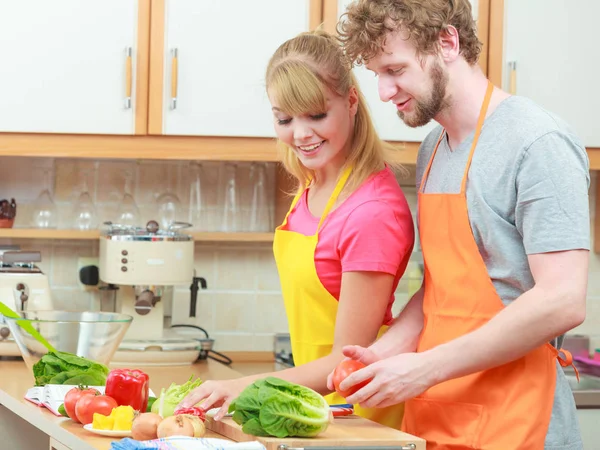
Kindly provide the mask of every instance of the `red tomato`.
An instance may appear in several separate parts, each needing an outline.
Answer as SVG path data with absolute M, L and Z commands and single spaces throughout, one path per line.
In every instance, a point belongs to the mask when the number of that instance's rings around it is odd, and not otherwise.
M 367 366 L 366 365 L 356 360 L 348 359 L 349 360 L 344 360 L 335 368 L 333 375 L 333 381 L 335 389 L 341 396 L 345 398 L 353 394 L 366 385 L 372 380 L 370 379 L 366 380 L 361 383 L 355 385 L 343 392 L 339 387 L 342 381 L 352 373 Z
M 112 411 L 112 409 L 118 407 L 117 401 L 110 397 L 105 395 L 83 394 L 77 402 L 75 409 L 76 415 L 80 422 L 85 425 L 93 422 L 93 414 L 97 413 L 108 416 Z
M 92 394 L 97 395 L 101 393 L 98 390 L 93 388 L 85 388 L 81 386 L 79 387 L 75 387 L 68 391 L 65 397 L 64 402 L 65 410 L 70 419 L 78 423 L 80 422 L 77 418 L 75 411 L 76 404 L 82 395 L 87 394 Z

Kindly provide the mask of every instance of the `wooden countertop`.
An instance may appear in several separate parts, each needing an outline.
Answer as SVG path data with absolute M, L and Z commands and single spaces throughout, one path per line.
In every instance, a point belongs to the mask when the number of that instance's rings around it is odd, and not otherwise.
M 75 423 L 69 419 L 55 416 L 45 408 L 39 407 L 24 399 L 25 392 L 34 385 L 34 377 L 23 361 L 0 361 L 0 403 L 29 423 L 68 447 L 80 450 L 109 450 L 112 439 L 95 435 L 83 429 L 82 425 Z M 157 395 L 162 388 L 166 388 L 173 382 L 180 384 L 188 380 L 191 374 L 204 380 L 211 379 L 230 379 L 239 377 L 240 373 L 222 364 L 211 360 L 207 360 L 188 366 L 154 367 L 138 367 L 150 375 L 150 387 Z M 224 438 L 217 434 L 209 432 L 206 437 Z

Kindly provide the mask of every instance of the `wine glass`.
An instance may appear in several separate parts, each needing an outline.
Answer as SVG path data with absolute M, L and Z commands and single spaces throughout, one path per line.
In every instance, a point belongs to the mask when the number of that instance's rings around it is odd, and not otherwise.
M 82 192 L 75 203 L 73 211 L 74 223 L 76 229 L 85 230 L 95 229 L 97 225 L 96 207 L 89 191 L 88 176 L 87 170 L 82 170 L 80 171 L 83 182 Z
M 32 226 L 38 228 L 46 228 L 51 229 L 57 227 L 57 210 L 51 190 L 52 180 L 52 168 L 44 168 L 43 171 L 44 187 L 34 202 L 32 214 Z
M 121 225 L 135 227 L 141 225 L 141 219 L 140 212 L 132 193 L 133 174 L 130 172 L 126 172 L 125 175 L 124 190 L 124 194 L 118 208 L 116 223 Z
M 172 171 L 173 167 L 169 164 L 168 168 L 167 179 L 167 190 L 157 198 L 158 216 L 159 222 L 163 230 L 164 229 L 168 229 L 173 223 L 177 221 L 181 208 L 181 203 L 177 195 L 172 189 Z
M 252 163 L 250 170 L 250 180 L 252 184 L 253 190 L 250 217 L 249 231 L 256 232 L 265 232 L 272 231 L 272 218 L 269 203 L 266 168 L 264 164 L 256 163 Z
M 238 191 L 237 172 L 237 165 L 233 163 L 225 163 L 221 172 L 221 184 L 223 203 L 222 221 L 221 228 L 223 232 L 236 232 L 241 230 L 240 221 L 241 209 L 239 204 L 240 200 L 240 196 Z
M 191 179 L 189 201 L 188 222 L 192 224 L 192 229 L 197 230 L 206 230 L 207 226 L 204 222 L 206 218 L 204 216 L 206 206 L 204 202 L 203 182 L 204 174 L 202 164 L 195 162 L 191 165 L 192 178 Z

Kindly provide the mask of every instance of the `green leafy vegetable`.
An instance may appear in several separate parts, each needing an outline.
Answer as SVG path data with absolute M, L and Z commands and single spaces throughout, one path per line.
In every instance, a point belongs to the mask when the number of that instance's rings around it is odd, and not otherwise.
M 146 412 L 151 412 L 151 409 L 154 403 L 157 399 L 156 397 L 149 397 L 148 402 L 147 408 Z
M 110 369 L 104 365 L 96 362 L 70 353 L 56 351 L 45 354 L 33 367 L 33 372 L 36 386 L 43 386 L 47 384 L 56 384 L 102 386 L 106 385 L 106 379 Z
M 177 406 L 187 395 L 191 391 L 202 384 L 202 380 L 200 378 L 193 381 L 193 374 L 186 383 L 179 385 L 172 383 L 154 402 L 151 408 L 151 412 L 162 415 L 163 419 L 173 415 Z M 162 402 L 162 413 L 158 413 L 161 406 Z
M 233 412 L 233 420 L 242 427 L 243 432 L 256 436 L 274 436 L 279 438 L 292 437 L 314 437 L 326 430 L 332 417 L 330 411 L 329 406 L 323 396 L 309 388 L 274 377 L 267 377 L 254 383 L 246 388 L 230 405 L 229 412 Z

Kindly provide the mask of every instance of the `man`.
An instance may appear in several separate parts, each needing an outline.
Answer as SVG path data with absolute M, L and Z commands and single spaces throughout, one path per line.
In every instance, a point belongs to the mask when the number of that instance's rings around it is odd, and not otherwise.
M 406 401 L 403 430 L 427 440 L 427 449 L 555 449 L 573 450 L 582 448 L 573 397 L 560 365 L 568 365 L 569 355 L 559 354 L 561 335 L 584 321 L 587 283 L 589 240 L 589 164 L 584 147 L 566 123 L 526 98 L 512 96 L 492 86 L 476 64 L 481 50 L 468 0 L 358 0 L 350 5 L 338 28 L 348 57 L 376 73 L 381 100 L 395 103 L 400 119 L 414 128 L 434 120 L 442 125 L 428 135 L 420 147 L 417 164 L 418 222 L 425 267 L 424 283 L 383 337 L 367 349 L 355 346 L 344 348 L 345 355 L 370 365 L 349 376 L 339 387 L 344 390 L 372 377 L 372 381 L 346 400 L 367 407 L 382 407 Z

